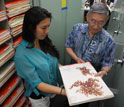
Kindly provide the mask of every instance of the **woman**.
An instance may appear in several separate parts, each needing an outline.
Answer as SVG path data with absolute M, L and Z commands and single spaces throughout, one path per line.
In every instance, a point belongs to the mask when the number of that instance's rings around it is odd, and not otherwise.
M 50 98 L 55 94 L 61 95 L 65 95 L 65 90 L 59 87 L 58 84 L 58 83 L 62 82 L 59 70 L 58 64 L 59 54 L 55 47 L 53 45 L 51 41 L 48 36 L 50 23 L 51 21 L 51 13 L 50 13 L 45 9 L 38 7 L 33 7 L 30 9 L 25 13 L 23 25 L 23 29 L 22 35 L 23 39 L 16 51 L 15 58 L 14 57 L 16 70 L 18 75 L 24 79 L 25 83 L 26 90 L 25 92 L 25 96 L 29 97 L 30 100 L 33 107 L 49 107 L 50 102 Z

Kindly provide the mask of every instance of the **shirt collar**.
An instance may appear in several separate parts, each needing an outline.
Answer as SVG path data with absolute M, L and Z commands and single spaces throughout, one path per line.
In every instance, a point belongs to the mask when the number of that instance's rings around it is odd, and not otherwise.
M 42 54 L 45 58 L 49 59 L 50 55 L 49 53 L 45 54 L 43 51 L 38 49 L 34 47 L 35 48 L 31 48 L 34 50 Z M 32 44 L 23 39 L 21 42 L 21 46 L 22 44 L 24 48 L 31 47 L 32 47 Z
M 95 35 L 94 38 L 100 41 L 101 43 L 103 41 L 104 37 L 104 30 L 103 29 Z
M 28 47 L 32 47 L 32 44 L 23 39 L 21 42 L 21 46 L 22 44 L 24 48 L 25 46 L 25 48 Z

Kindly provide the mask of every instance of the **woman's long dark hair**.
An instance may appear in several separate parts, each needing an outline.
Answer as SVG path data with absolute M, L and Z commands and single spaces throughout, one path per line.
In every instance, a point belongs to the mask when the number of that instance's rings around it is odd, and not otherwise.
M 22 31 L 22 35 L 23 39 L 27 41 L 32 44 L 34 43 L 35 38 L 35 34 L 36 26 L 42 21 L 47 18 L 50 18 L 51 20 L 52 16 L 51 13 L 46 10 L 46 9 L 36 6 L 37 7 L 33 7 L 28 10 L 25 14 L 24 19 Z M 48 36 L 43 40 L 39 40 L 39 43 L 42 50 L 43 51 L 46 53 L 48 53 L 52 55 L 53 56 L 57 57 L 59 60 L 59 54 L 56 48 L 54 47 L 56 46 L 53 46 L 52 42 L 48 37 Z

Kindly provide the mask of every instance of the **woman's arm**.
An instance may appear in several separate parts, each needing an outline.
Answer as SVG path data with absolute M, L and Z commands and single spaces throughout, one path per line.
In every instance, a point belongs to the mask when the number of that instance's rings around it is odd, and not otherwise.
M 62 89 L 59 87 L 51 85 L 41 82 L 37 87 L 38 90 L 46 93 L 56 94 L 61 95 L 66 95 L 65 90 L 66 89 Z

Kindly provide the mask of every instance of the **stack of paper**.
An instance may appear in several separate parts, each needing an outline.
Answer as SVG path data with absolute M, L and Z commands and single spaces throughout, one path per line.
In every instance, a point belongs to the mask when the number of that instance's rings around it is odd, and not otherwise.
M 16 27 L 12 29 L 11 28 L 11 33 L 13 37 L 17 36 L 17 35 L 22 33 L 22 25 Z
M 18 16 L 12 17 L 10 20 L 9 18 L 9 22 L 10 28 L 14 28 L 23 24 L 24 14 L 20 15 L 16 15 Z
M 20 36 L 16 38 L 13 40 L 14 47 L 17 47 L 21 41 L 22 40 L 22 36 Z
M 23 104 L 24 104 L 26 100 L 26 96 L 24 96 L 24 93 L 18 100 L 14 106 L 15 107 L 24 107 Z
M 13 107 L 16 102 L 19 98 L 24 92 L 24 87 L 22 82 L 21 85 L 20 83 L 12 93 L 10 96 L 9 94 L 9 96 L 6 100 L 1 106 L 2 107 L 6 107 L 4 106 L 9 107 Z
M 7 9 L 7 14 L 9 18 L 17 15 L 25 12 L 30 8 L 30 1 L 28 0 L 16 0 L 12 1 L 5 3 L 6 11 Z
M 0 29 L 0 45 L 11 38 L 10 31 L 7 29 Z
M 8 44 L 4 44 L 0 46 L 0 67 L 5 63 L 11 58 L 14 56 L 14 52 L 15 52 L 13 48 Z
M 2 21 L 6 19 L 7 19 L 6 12 L 4 10 L 0 10 L 0 21 Z
M 95 74 L 97 73 L 95 69 L 93 67 L 89 62 L 81 64 L 76 64 L 64 66 L 60 67 L 60 70 L 62 77 L 66 92 L 69 103 L 70 106 L 84 103 L 89 102 L 100 100 L 111 98 L 114 96 L 113 94 L 104 82 L 101 77 L 96 77 Z
M 12 92 L 14 90 L 21 80 L 21 78 L 15 74 L 16 75 L 14 75 L 8 80 L 7 84 L 4 84 L 4 87 L 3 85 L 1 89 L 0 87 L 0 106 Z
M 14 37 L 22 32 L 22 27 L 24 16 L 24 14 L 20 15 L 13 17 L 10 19 L 9 20 L 9 24 L 11 29 L 11 33 L 13 36 Z
M 8 61 L 5 65 L 0 68 L 0 89 L 6 81 L 14 74 L 15 70 L 14 62 L 12 61 Z

